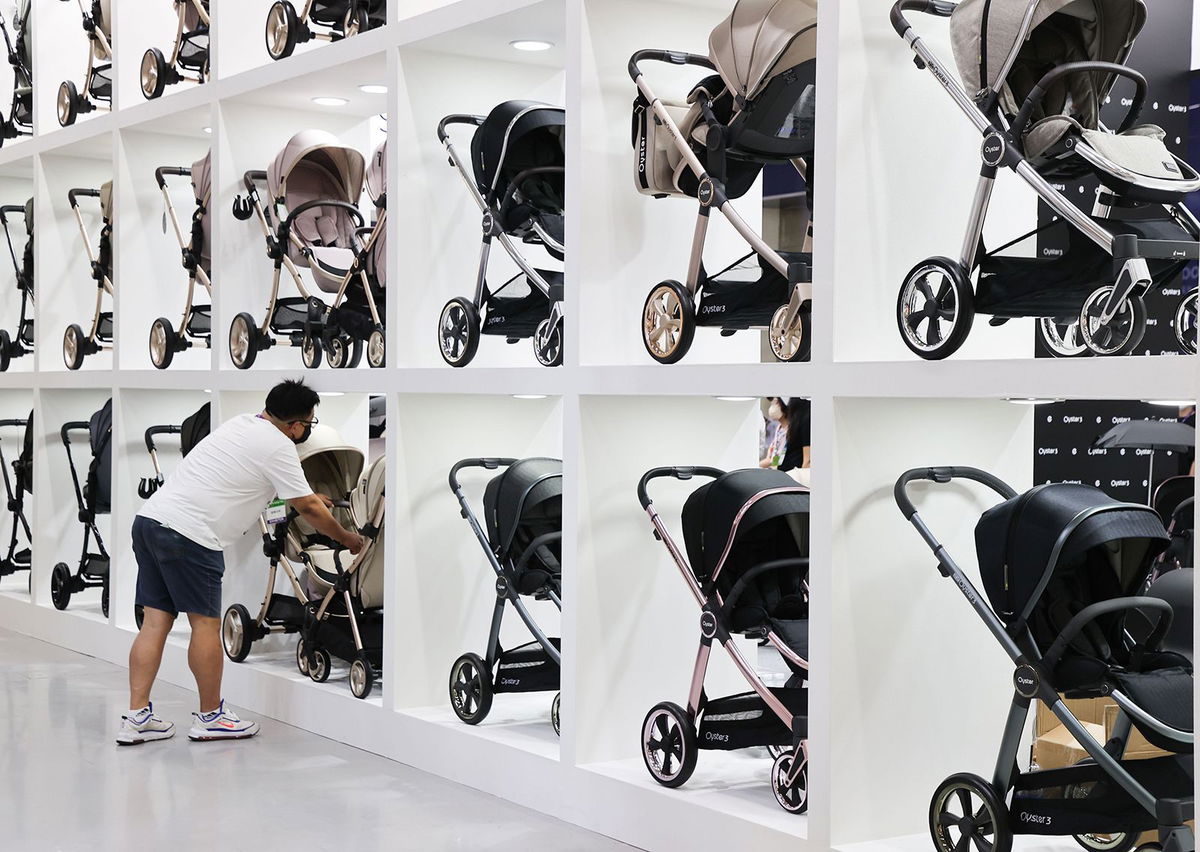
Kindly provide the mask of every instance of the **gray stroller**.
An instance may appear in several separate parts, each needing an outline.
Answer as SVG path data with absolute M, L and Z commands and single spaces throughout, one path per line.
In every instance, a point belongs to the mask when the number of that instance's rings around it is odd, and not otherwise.
M 77 0 L 83 20 L 83 28 L 89 41 L 88 63 L 83 80 L 82 90 L 70 79 L 60 85 L 57 102 L 58 122 L 64 127 L 74 124 L 80 114 L 88 113 L 100 108 L 111 109 L 113 80 L 113 53 L 112 0 L 93 0 L 89 9 L 84 0 Z

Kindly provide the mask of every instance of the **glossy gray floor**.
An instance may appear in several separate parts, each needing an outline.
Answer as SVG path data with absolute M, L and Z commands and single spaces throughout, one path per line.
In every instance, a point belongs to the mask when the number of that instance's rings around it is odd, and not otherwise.
M 630 847 L 459 785 L 268 719 L 262 736 L 247 742 L 192 744 L 185 738 L 195 694 L 164 684 L 156 688 L 155 708 L 179 728 L 174 740 L 121 749 L 113 741 L 114 728 L 127 701 L 125 669 L 0 629 L 0 849 L 22 852 L 165 849 L 170 852 L 265 849 L 411 852 L 533 850 L 553 849 L 557 852 L 629 852 Z

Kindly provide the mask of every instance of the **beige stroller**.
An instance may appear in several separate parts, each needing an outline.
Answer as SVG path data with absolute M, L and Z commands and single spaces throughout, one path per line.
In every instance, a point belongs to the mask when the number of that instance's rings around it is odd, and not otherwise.
M 63 346 L 64 361 L 70 370 L 79 370 L 86 356 L 113 348 L 113 311 L 103 311 L 105 295 L 111 299 L 114 295 L 112 233 L 113 214 L 112 197 L 112 181 L 107 181 L 100 189 L 77 188 L 68 191 L 68 197 L 87 253 L 96 287 L 96 297 L 93 316 L 87 334 L 79 324 L 70 324 L 64 333 Z M 93 251 L 91 240 L 78 203 L 80 196 L 99 199 L 102 216 L 102 226 L 97 250 Z
M 112 0 L 93 0 L 89 9 L 83 0 L 77 0 L 83 20 L 83 28 L 90 42 L 87 68 L 83 80 L 82 93 L 72 80 L 64 81 L 60 86 L 57 102 L 58 120 L 63 127 L 72 125 L 80 114 L 94 111 L 98 108 L 111 109 L 113 55 Z
M 174 44 L 169 58 L 157 47 L 149 48 L 143 56 L 140 71 L 141 91 L 146 99 L 151 100 L 161 96 L 167 86 L 188 80 L 202 85 L 210 77 L 209 64 L 209 39 L 210 23 L 209 0 L 171 0 L 177 17 L 177 26 Z

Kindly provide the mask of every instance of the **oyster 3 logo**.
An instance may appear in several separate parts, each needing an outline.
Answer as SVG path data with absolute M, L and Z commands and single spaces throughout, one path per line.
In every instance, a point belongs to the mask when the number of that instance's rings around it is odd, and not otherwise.
M 705 741 L 726 743 L 730 741 L 730 736 L 726 734 L 723 734 L 711 731 L 705 731 Z
M 1053 822 L 1052 817 L 1046 815 L 1030 813 L 1022 810 L 1019 815 L 1020 822 L 1031 823 L 1043 826 L 1050 826 Z
M 724 313 L 726 309 L 726 305 L 708 305 L 701 308 L 701 314 L 707 314 Z

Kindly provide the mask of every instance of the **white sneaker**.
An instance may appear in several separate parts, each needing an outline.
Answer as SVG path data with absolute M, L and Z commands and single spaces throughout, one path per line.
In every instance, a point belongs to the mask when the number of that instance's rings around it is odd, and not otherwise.
M 146 742 L 172 738 L 175 733 L 175 724 L 162 720 L 153 714 L 152 704 L 137 711 L 132 711 L 122 716 L 122 723 L 116 738 L 117 744 L 124 746 L 141 744 Z
M 252 737 L 259 732 L 259 726 L 257 722 L 241 720 L 232 710 L 227 709 L 223 700 L 216 710 L 206 714 L 193 713 L 194 720 L 189 733 L 189 739 L 195 741 L 203 741 L 229 739 L 243 739 Z

